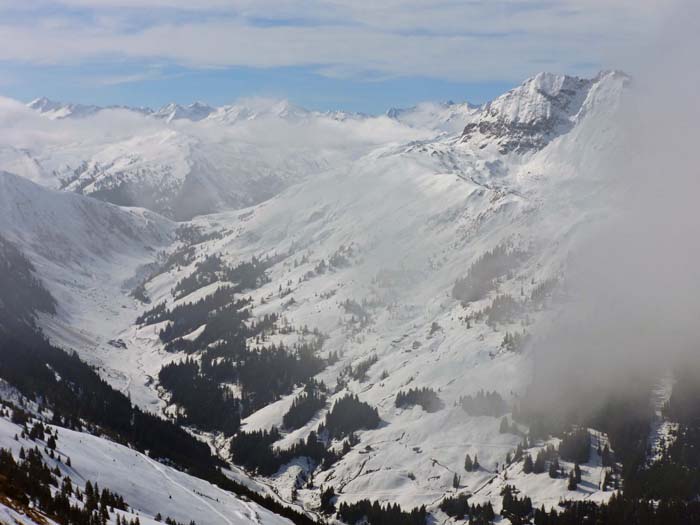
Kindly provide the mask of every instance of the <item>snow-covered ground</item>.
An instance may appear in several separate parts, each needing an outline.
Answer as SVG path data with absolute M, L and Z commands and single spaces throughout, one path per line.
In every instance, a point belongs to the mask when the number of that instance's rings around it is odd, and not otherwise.
M 64 461 L 59 462 L 44 455 L 44 460 L 51 468 L 58 467 L 62 476 L 69 476 L 74 485 L 82 488 L 88 480 L 123 496 L 132 511 L 125 516 L 129 519 L 139 516 L 141 523 L 147 525 L 156 523 L 155 516 L 159 513 L 183 523 L 189 523 L 193 519 L 197 524 L 228 525 L 250 524 L 267 525 L 281 525 L 291 523 L 254 503 L 242 499 L 209 483 L 159 463 L 143 454 L 103 438 L 58 427 L 49 427 L 58 430 L 57 453 Z M 0 418 L 0 447 L 8 449 L 17 457 L 22 447 L 28 449 L 41 444 L 21 437 L 15 441 L 14 435 L 22 436 L 22 428 L 5 418 Z M 3 514 L 9 518 L 13 516 L 12 510 L 0 506 L 0 524 L 3 519 Z M 71 466 L 65 466 L 66 458 L 70 458 Z M 21 518 L 20 523 L 34 523 L 25 519 Z M 111 518 L 116 521 L 116 514 Z
M 315 114 L 282 105 L 252 114 L 240 108 L 223 108 L 194 123 L 186 119 L 158 120 L 144 137 L 116 138 L 110 148 L 86 142 L 34 152 L 40 166 L 76 165 L 76 158 L 88 162 L 69 190 L 146 177 L 151 183 L 180 185 L 190 175 L 191 161 L 199 154 L 225 171 L 205 177 L 220 194 L 246 196 L 212 204 L 212 212 L 191 220 L 205 232 L 222 231 L 221 235 L 196 246 L 196 261 L 215 253 L 231 264 L 266 255 L 281 256 L 269 272 L 270 282 L 251 292 L 255 317 L 276 312 L 292 325 L 316 328 L 328 336 L 323 352 L 338 352 L 341 359 L 316 377 L 333 389 L 343 369 L 373 355 L 378 359 L 362 382 L 353 380 L 328 403 L 350 391 L 379 410 L 380 428 L 358 432 L 360 443 L 331 468 L 315 476 L 315 489 L 299 489 L 298 499 L 310 509 L 318 505 L 318 487 L 333 485 L 342 502 L 366 498 L 397 502 L 408 508 L 426 503 L 433 511 L 443 496 L 451 491 L 455 472 L 461 476 L 460 490 L 500 505 L 502 485 L 513 484 L 533 499 L 533 505 L 553 506 L 562 498 L 604 499 L 611 493 L 598 490 L 603 468 L 595 462 L 582 467 L 584 481 L 576 492 L 567 491 L 566 480 L 520 473 L 518 464 L 501 471 L 506 456 L 522 440 L 520 435 L 499 432 L 499 418 L 467 415 L 457 401 L 480 390 L 498 391 L 509 404 L 517 401 L 531 381 L 532 357 L 529 347 L 515 353 L 502 349 L 506 333 L 531 332 L 551 314 L 545 305 L 529 299 L 538 286 L 561 275 L 577 235 L 595 217 L 604 174 L 597 171 L 602 153 L 615 141 L 610 122 L 626 82 L 624 75 L 609 73 L 584 81 L 548 75 L 535 77 L 482 109 L 464 105 L 428 105 L 379 117 Z M 147 307 L 128 295 L 160 250 L 173 251 L 173 223 L 144 211 L 103 206 L 136 232 L 136 241 L 106 248 L 100 260 L 90 251 L 76 258 L 64 257 L 62 250 L 42 251 L 38 243 L 65 230 L 61 213 L 76 218 L 67 229 L 79 232 L 93 226 L 95 239 L 111 236 L 113 227 L 96 219 L 104 210 L 77 213 L 92 199 L 45 190 L 25 180 L 29 191 L 66 207 L 26 234 L 18 217 L 0 215 L 0 224 L 16 225 L 16 235 L 63 306 L 58 316 L 40 320 L 52 341 L 74 349 L 143 408 L 156 412 L 165 407 L 154 380 L 163 364 L 184 356 L 165 352 L 158 336 L 159 326 L 136 326 L 135 319 Z M 465 306 L 451 296 L 452 287 L 485 252 L 506 244 L 528 255 L 502 276 L 485 298 Z M 183 481 L 168 470 L 169 479 L 147 458 L 109 448 L 165 492 L 184 497 Z M 527 313 L 493 327 L 473 317 L 502 294 L 527 305 Z M 171 292 L 177 281 L 194 270 L 194 263 L 159 274 L 144 284 L 152 303 L 176 304 Z M 394 407 L 399 390 L 431 386 L 445 405 L 435 413 Z M 294 393 L 245 419 L 244 430 L 279 426 Z M 305 462 L 296 462 L 269 478 L 253 481 L 286 498 Z M 257 198 L 246 184 L 274 171 L 285 180 L 273 194 Z M 277 446 L 284 448 L 304 438 L 323 421 L 323 410 L 307 426 L 283 436 Z M 365 303 L 369 321 L 360 327 L 341 306 L 347 300 Z M 318 273 L 314 268 L 339 253 L 347 253 L 347 263 Z M 465 454 L 478 455 L 481 471 L 464 472 Z M 211 516 L 211 499 L 192 497 L 190 504 Z M 216 284 L 178 301 L 191 301 L 214 291 Z M 65 241 L 68 248 L 83 246 L 84 233 Z M 475 122 L 474 133 L 461 135 L 462 126 Z M 58 446 L 71 447 L 71 435 Z M 86 459 L 86 472 L 97 467 Z M 297 340 L 296 334 L 274 338 Z M 123 348 L 108 343 L 122 339 Z M 291 293 L 278 294 L 280 284 Z M 226 209 L 234 200 L 239 209 Z

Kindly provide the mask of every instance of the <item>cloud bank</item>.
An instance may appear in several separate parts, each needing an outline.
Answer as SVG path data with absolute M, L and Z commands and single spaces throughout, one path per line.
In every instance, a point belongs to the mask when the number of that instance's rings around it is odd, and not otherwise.
M 567 280 L 568 299 L 554 325 L 543 332 L 533 349 L 536 359 L 536 376 L 533 396 L 546 407 L 571 407 L 569 403 L 589 402 L 587 395 L 606 397 L 635 389 L 646 381 L 654 382 L 689 360 L 700 363 L 697 320 L 700 313 L 700 229 L 697 201 L 700 190 L 700 173 L 697 167 L 697 139 L 700 134 L 700 108 L 696 94 L 700 91 L 700 73 L 692 66 L 700 38 L 700 7 L 686 1 L 675 14 L 674 25 L 647 42 L 634 85 L 618 117 L 617 141 L 599 164 L 599 172 L 583 174 L 582 181 L 594 177 L 605 182 L 598 204 L 609 209 L 608 218 L 589 227 L 587 234 L 572 255 Z
M 651 31 L 663 8 L 650 0 L 484 0 L 435 2 L 422 0 L 391 0 L 383 2 L 336 0 L 291 1 L 205 0 L 196 3 L 177 0 L 62 0 L 56 1 L 30 0 L 19 5 L 15 2 L 0 1 L 0 61 L 38 65 L 77 64 L 107 60 L 169 63 L 191 68 L 215 68 L 241 66 L 261 68 L 290 67 L 311 67 L 323 75 L 375 78 L 379 76 L 417 76 L 464 82 L 516 81 L 542 70 L 587 74 L 596 70 L 629 62 L 642 38 Z

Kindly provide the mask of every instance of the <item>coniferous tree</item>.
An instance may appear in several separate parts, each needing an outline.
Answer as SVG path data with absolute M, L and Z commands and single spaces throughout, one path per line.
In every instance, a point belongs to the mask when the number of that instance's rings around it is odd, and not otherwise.
M 559 463 L 557 459 L 555 458 L 554 460 L 550 461 L 549 468 L 549 477 L 555 479 L 559 477 Z
M 320 507 L 321 511 L 327 514 L 332 514 L 335 510 L 335 492 L 332 486 L 322 490 L 320 498 L 321 503 Z
M 449 516 L 461 519 L 470 514 L 470 507 L 468 502 L 469 496 L 465 494 L 461 494 L 454 497 L 445 497 L 440 504 L 439 508 Z
M 521 460 L 523 456 L 523 448 L 521 444 L 518 444 L 516 448 L 515 454 L 513 460 L 517 462 Z
M 464 467 L 465 471 L 471 472 L 473 469 L 473 463 L 471 458 L 469 454 L 467 454 L 465 458 Z
M 591 436 L 586 427 L 579 427 L 570 432 L 564 433 L 559 448 L 560 457 L 565 460 L 580 463 L 585 463 L 589 461 L 591 442 Z
M 533 473 L 538 474 L 542 474 L 545 470 L 545 457 L 544 453 L 541 449 L 537 455 L 535 461 L 533 465 Z

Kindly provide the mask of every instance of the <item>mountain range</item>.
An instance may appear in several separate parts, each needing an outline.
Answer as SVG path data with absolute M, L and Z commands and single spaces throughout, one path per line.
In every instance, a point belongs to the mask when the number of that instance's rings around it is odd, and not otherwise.
M 93 424 L 85 414 L 72 431 L 58 425 L 58 457 L 70 456 L 74 467 L 58 466 L 73 481 L 92 479 L 127 498 L 129 509 L 123 515 L 150 524 L 159 512 L 183 523 L 275 523 L 332 520 L 379 513 L 372 523 L 456 522 L 466 511 L 474 522 L 524 523 L 510 496 L 527 498 L 531 509 L 563 509 L 562 501 L 605 504 L 626 479 L 610 455 L 623 450 L 606 424 L 538 435 L 523 408 L 536 371 L 535 345 L 542 327 L 554 318 L 576 242 L 606 213 L 599 199 L 606 186 L 602 161 L 619 139 L 614 123 L 632 84 L 624 73 L 609 70 L 589 79 L 541 73 L 485 105 L 427 103 L 378 116 L 305 110 L 287 102 L 256 99 L 225 107 L 169 104 L 160 109 L 85 106 L 38 99 L 25 106 L 9 100 L 0 105 L 0 124 L 11 117 L 14 130 L 0 135 L 0 263 L 23 278 L 4 284 L 0 304 L 6 334 L 27 323 L 54 348 L 74 353 L 138 411 L 161 418 L 207 445 L 218 466 L 204 475 L 111 434 L 109 423 Z M 22 407 L 36 422 L 47 419 L 31 388 L 14 385 L 0 366 L 8 409 L 0 423 L 0 444 L 18 454 L 18 445 L 32 446 L 13 414 Z M 676 427 L 661 414 L 672 393 L 667 376 L 659 376 L 656 386 L 654 425 L 648 437 L 650 463 Z M 3 503 L 7 518 L 33 524 L 20 507 Z M 220 474 L 251 492 L 231 495 L 216 477 Z M 365 510 L 364 500 L 400 506 L 402 510 Z

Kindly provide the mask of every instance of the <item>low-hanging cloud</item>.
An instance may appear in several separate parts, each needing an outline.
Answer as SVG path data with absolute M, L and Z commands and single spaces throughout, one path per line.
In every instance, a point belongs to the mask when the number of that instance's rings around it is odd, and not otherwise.
M 700 309 L 700 216 L 697 203 L 700 192 L 700 173 L 697 167 L 697 141 L 700 136 L 700 79 L 694 54 L 698 47 L 700 11 L 697 5 L 684 2 L 665 19 L 674 21 L 672 31 L 667 30 L 640 50 L 645 59 L 637 64 L 633 85 L 617 117 L 617 138 L 600 162 L 601 172 L 580 174 L 582 178 L 602 180 L 604 190 L 596 195 L 606 201 L 594 205 L 609 208 L 607 218 L 588 227 L 587 233 L 571 256 L 567 279 L 568 299 L 556 321 L 543 332 L 534 346 L 536 373 L 533 396 L 551 409 L 569 395 L 576 397 L 593 391 L 602 398 L 631 387 L 636 381 L 657 380 L 686 359 L 700 360 L 697 321 Z

